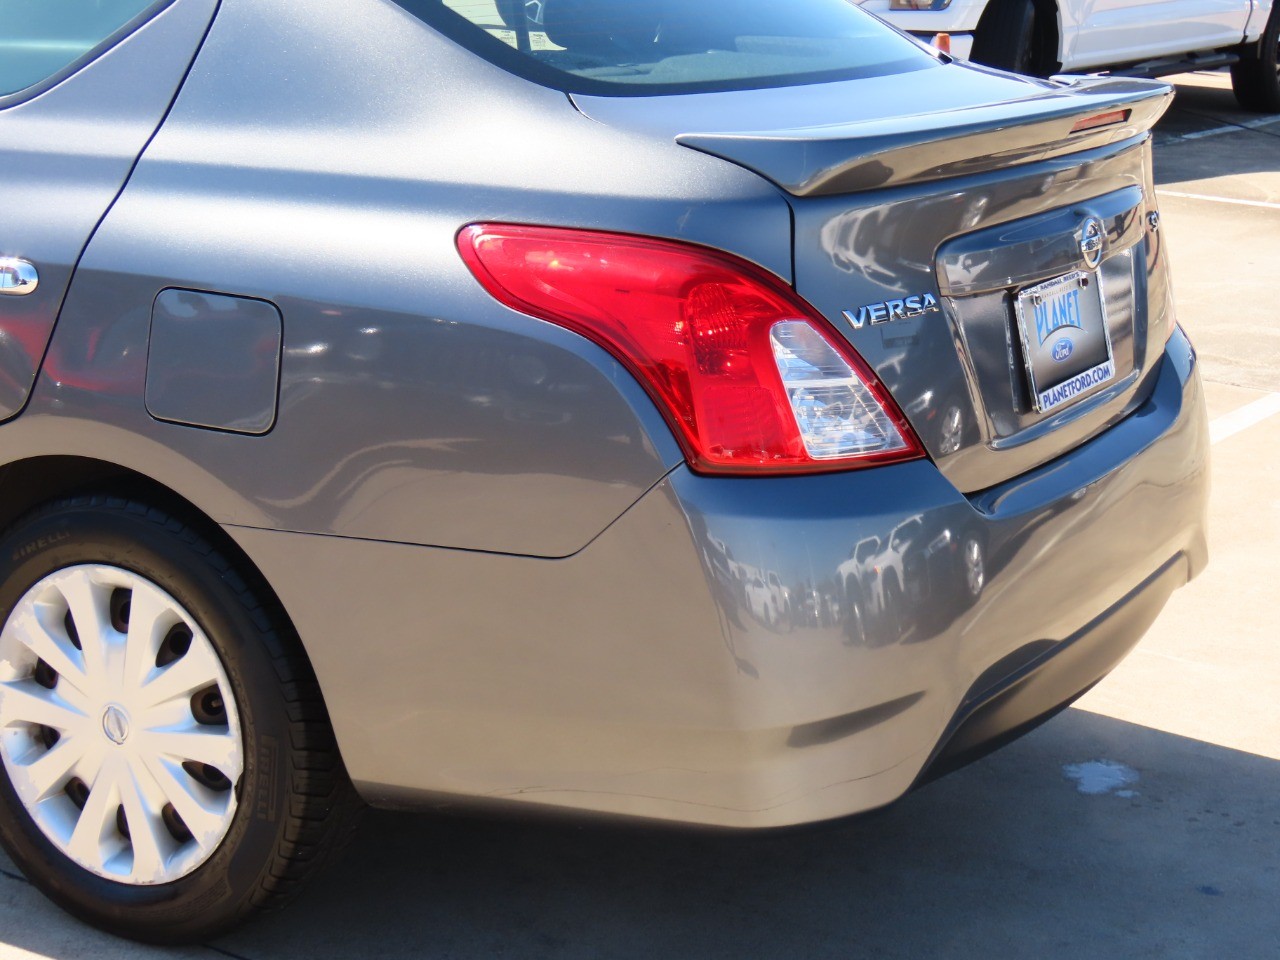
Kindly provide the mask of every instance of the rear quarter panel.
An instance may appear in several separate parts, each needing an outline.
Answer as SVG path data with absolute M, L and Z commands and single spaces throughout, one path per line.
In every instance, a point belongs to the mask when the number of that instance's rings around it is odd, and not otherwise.
M 454 247 L 457 230 L 476 220 L 546 223 L 661 235 L 727 247 L 790 279 L 789 209 L 776 190 L 746 171 L 657 139 L 610 130 L 578 114 L 564 95 L 517 79 L 459 49 L 385 0 L 352 3 L 224 0 L 214 28 L 170 116 L 85 256 L 46 367 L 31 446 L 64 446 L 132 466 L 177 488 L 224 523 L 541 556 L 564 556 L 579 550 L 681 459 L 669 431 L 642 390 L 609 356 L 576 335 L 510 311 L 489 299 L 466 270 Z M 284 330 L 278 418 L 269 434 L 253 438 L 153 422 L 141 403 L 151 303 L 168 286 L 261 298 L 281 308 Z

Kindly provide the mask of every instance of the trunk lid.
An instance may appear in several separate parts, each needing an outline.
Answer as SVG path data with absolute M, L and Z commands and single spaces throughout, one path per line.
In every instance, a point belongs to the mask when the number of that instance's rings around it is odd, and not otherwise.
M 753 170 L 783 189 L 794 211 L 794 287 L 846 336 L 890 390 L 943 473 L 965 493 L 992 487 L 1052 459 L 1125 417 L 1145 400 L 1172 316 L 1152 186 L 1149 128 L 1169 105 L 1169 87 L 1146 81 L 1082 78 L 1034 81 L 960 63 L 903 75 L 771 90 L 645 98 L 573 97 L 579 109 L 595 120 L 666 137 Z

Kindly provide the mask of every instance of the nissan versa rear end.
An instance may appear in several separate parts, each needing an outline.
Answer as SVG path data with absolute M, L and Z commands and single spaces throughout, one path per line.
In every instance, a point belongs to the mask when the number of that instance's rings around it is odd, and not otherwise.
M 1099 681 L 1135 644 L 1171 594 L 1204 567 L 1207 427 L 1194 351 L 1175 321 L 1148 132 L 1171 97 L 1161 83 L 1099 78 L 1032 80 L 949 60 L 843 0 L 220 0 L 22 0 L 0 43 L 0 157 L 7 183 L 0 266 L 0 839 L 31 881 L 82 919 L 153 942 L 202 938 L 286 899 L 348 836 L 360 805 L 553 807 L 720 827 L 772 829 L 875 809 L 1027 729 Z

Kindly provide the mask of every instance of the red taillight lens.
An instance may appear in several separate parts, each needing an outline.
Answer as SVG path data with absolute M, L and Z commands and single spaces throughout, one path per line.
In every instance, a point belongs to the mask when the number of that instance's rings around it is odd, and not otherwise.
M 480 224 L 464 228 L 458 236 L 459 253 L 489 294 L 513 309 L 575 331 L 599 344 L 636 375 L 671 423 L 692 467 L 712 472 L 833 470 L 921 457 L 921 444 L 870 369 L 815 311 L 776 278 L 756 266 L 726 254 L 678 242 L 576 229 Z

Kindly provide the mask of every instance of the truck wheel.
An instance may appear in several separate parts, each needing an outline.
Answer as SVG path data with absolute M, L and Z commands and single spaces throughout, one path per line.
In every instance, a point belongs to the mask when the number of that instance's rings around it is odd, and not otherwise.
M 1026 74 L 1033 72 L 1035 48 L 1036 15 L 1033 0 L 998 0 L 989 6 L 983 15 L 976 31 L 971 56 L 973 61 L 1000 69 Z
M 1232 86 L 1236 99 L 1243 108 L 1256 112 L 1269 113 L 1280 113 L 1280 66 L 1278 62 L 1278 49 L 1280 45 L 1280 6 L 1273 6 L 1260 44 L 1249 52 L 1242 60 L 1231 67 Z

